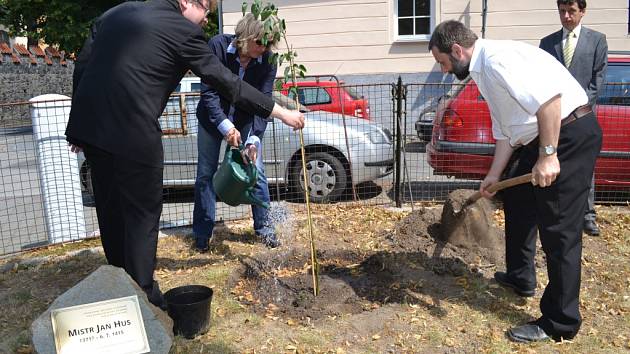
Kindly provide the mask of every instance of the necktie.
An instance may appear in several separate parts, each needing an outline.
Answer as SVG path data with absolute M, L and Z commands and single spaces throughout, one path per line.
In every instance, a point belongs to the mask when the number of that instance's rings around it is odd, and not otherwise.
M 565 67 L 569 67 L 572 61 L 573 53 L 574 55 L 575 43 L 575 39 L 576 41 L 575 34 L 571 31 L 569 31 L 567 35 L 566 41 L 563 50 L 563 55 L 564 59 Z

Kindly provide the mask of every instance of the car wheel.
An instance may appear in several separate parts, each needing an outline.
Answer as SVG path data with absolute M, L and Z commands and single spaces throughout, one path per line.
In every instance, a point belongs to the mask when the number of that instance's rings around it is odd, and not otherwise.
M 342 162 L 335 156 L 329 153 L 323 152 L 315 152 L 306 154 L 306 167 L 309 195 L 310 200 L 315 203 L 323 203 L 333 201 L 339 198 L 347 187 L 347 184 L 350 179 Z M 292 173 L 290 182 L 293 190 L 301 198 L 304 194 L 304 184 L 301 160 L 298 160 Z

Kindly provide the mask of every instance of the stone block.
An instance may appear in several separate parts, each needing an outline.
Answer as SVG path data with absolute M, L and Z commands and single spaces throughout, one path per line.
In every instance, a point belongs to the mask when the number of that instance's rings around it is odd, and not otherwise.
M 51 315 L 51 310 L 95 302 L 137 295 L 139 300 L 140 308 L 151 352 L 167 354 L 171 347 L 174 338 L 172 331 L 173 323 L 166 313 L 151 304 L 148 300 L 144 292 L 122 268 L 106 265 L 100 267 L 79 283 L 58 297 L 45 312 L 40 315 L 31 325 L 32 341 L 36 352 L 43 354 L 56 353 L 52 328 Z

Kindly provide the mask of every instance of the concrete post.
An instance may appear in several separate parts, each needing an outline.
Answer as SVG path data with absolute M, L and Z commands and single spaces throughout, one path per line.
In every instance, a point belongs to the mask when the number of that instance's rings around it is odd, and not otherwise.
M 50 243 L 56 243 L 76 240 L 86 237 L 85 225 L 77 154 L 71 152 L 65 139 L 65 131 L 71 106 L 70 97 L 54 94 L 48 94 L 35 97 L 31 99 L 31 115 L 37 154 L 39 175 L 43 198 L 46 223 Z

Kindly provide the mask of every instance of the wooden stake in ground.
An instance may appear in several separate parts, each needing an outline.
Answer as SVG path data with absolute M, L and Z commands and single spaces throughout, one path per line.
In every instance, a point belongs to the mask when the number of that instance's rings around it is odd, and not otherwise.
M 306 162 L 304 146 L 303 132 L 301 128 L 299 131 L 301 151 L 302 166 L 304 185 L 304 190 L 307 213 L 311 258 L 311 262 L 313 282 L 313 290 L 316 297 L 319 293 L 319 268 L 314 237 L 311 211 L 310 204 L 310 200 L 306 167 Z
M 298 90 L 296 80 L 298 75 L 303 78 L 305 75 L 306 69 L 304 65 L 295 64 L 295 58 L 297 54 L 289 44 L 286 35 L 286 24 L 284 20 L 279 18 L 277 14 L 278 10 L 273 3 L 267 3 L 263 6 L 261 0 L 254 0 L 250 8 L 252 14 L 263 22 L 264 28 L 264 34 L 261 42 L 266 45 L 270 42 L 276 42 L 283 40 L 287 49 L 287 53 L 274 53 L 270 58 L 270 62 L 279 67 L 285 62 L 288 63 L 284 70 L 283 80 L 277 82 L 278 89 L 290 79 L 292 84 L 288 91 L 294 93 L 294 97 L 298 97 Z M 303 132 L 301 128 L 299 131 L 303 178 L 304 186 L 304 197 L 306 205 L 311 256 L 311 263 L 313 282 L 313 292 L 316 297 L 319 293 L 319 267 L 317 258 L 310 204 L 310 199 L 306 166 L 306 160 L 304 144 Z M 243 17 L 248 9 L 248 2 L 243 2 L 242 7 Z M 299 102 L 296 100 L 297 108 L 299 111 L 300 107 Z

